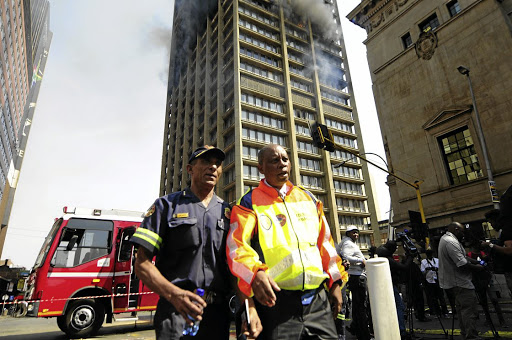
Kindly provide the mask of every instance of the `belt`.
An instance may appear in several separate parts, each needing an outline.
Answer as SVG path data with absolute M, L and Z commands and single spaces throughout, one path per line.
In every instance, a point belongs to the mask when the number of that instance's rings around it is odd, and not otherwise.
M 308 290 L 282 290 L 277 294 L 280 294 L 291 297 L 300 297 L 302 305 L 309 305 L 312 301 L 315 296 L 324 288 L 323 284 L 318 287 L 319 288 Z

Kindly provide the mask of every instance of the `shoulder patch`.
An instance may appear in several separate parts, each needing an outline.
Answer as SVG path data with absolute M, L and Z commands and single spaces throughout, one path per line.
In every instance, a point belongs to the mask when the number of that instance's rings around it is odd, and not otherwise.
M 153 204 L 147 211 L 145 214 L 145 217 L 150 217 L 155 211 L 155 204 Z
M 228 219 L 232 218 L 231 217 L 231 209 L 228 207 L 227 206 L 224 210 L 224 216 Z

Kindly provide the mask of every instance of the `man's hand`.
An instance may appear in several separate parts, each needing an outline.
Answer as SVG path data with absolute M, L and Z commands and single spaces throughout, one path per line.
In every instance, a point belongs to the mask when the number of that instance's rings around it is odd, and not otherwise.
M 333 317 L 336 321 L 336 319 L 338 315 L 341 311 L 342 305 L 342 296 L 340 287 L 338 283 L 333 283 L 333 284 L 330 289 L 329 294 L 329 303 L 330 301 Z
M 203 310 L 207 305 L 203 298 L 199 296 L 193 292 L 185 290 L 175 286 L 175 290 L 174 288 L 169 297 L 168 295 L 166 298 L 184 318 L 187 324 L 193 325 L 193 321 L 187 316 L 189 316 L 197 320 L 202 320 Z
M 250 324 L 249 326 L 246 320 L 243 321 L 241 327 L 241 332 L 249 339 L 256 339 L 261 332 L 263 328 L 258 314 L 254 305 L 254 302 L 252 298 L 248 299 L 249 307 L 249 316 Z
M 276 296 L 274 291 L 280 291 L 279 287 L 271 277 L 263 271 L 261 270 L 257 272 L 257 273 L 252 283 L 252 287 L 254 294 L 254 296 L 259 303 L 267 307 L 271 307 L 275 306 L 276 300 Z

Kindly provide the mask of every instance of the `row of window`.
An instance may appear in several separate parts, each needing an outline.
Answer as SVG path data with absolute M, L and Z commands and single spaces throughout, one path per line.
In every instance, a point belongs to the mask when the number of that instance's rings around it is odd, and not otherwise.
M 297 124 L 295 125 L 296 129 L 296 133 L 300 135 L 309 136 L 311 136 L 310 130 L 308 126 L 305 126 Z
M 321 171 L 320 161 L 318 160 L 314 160 L 312 159 L 299 157 L 299 165 L 301 169 L 311 170 L 316 171 Z
M 339 144 L 342 144 L 353 148 L 357 148 L 357 145 L 356 140 L 349 138 L 333 134 L 334 141 Z
M 284 136 L 276 135 L 264 132 L 251 129 L 243 128 L 242 129 L 242 137 L 264 143 L 271 143 L 280 145 L 284 147 L 286 146 L 286 139 Z
M 308 92 L 311 92 L 311 86 L 308 84 L 292 79 L 290 79 L 290 82 L 291 86 Z
M 245 55 L 256 59 L 275 67 L 279 67 L 280 66 L 280 62 L 276 58 L 270 57 L 268 56 L 252 50 L 241 45 L 240 50 L 241 55 Z
M 268 17 L 243 6 L 239 6 L 239 12 L 247 15 L 252 17 L 253 18 L 272 26 L 278 27 L 278 23 L 277 19 Z
M 250 35 L 244 33 L 240 33 L 240 40 L 245 41 L 252 44 L 271 52 L 278 54 L 280 53 L 280 48 L 274 45 L 268 43 Z
M 298 109 L 294 109 L 294 116 L 298 118 L 306 119 L 307 120 L 315 120 L 316 118 L 316 114 L 313 112 Z
M 325 121 L 326 125 L 329 127 L 335 128 L 339 130 L 345 131 L 351 133 L 355 133 L 354 130 L 354 126 L 350 124 L 349 124 L 334 120 L 335 119 L 326 118 Z
M 242 119 L 250 121 L 258 124 L 276 128 L 283 129 L 284 129 L 284 121 L 281 119 L 279 119 L 271 117 L 258 113 L 256 113 L 242 109 L 241 115 Z
M 321 90 L 321 93 L 322 97 L 338 102 L 348 106 L 350 105 L 349 99 L 347 99 L 338 95 L 325 91 Z
M 255 96 L 251 94 L 242 93 L 241 96 L 241 101 L 245 103 L 259 107 L 276 112 L 280 113 L 284 113 L 283 104 L 275 102 L 274 101 Z
M 363 201 L 351 199 L 339 197 L 336 197 L 336 204 L 339 210 L 349 211 L 356 212 L 366 212 L 366 209 L 365 202 Z
M 354 216 L 338 215 L 338 218 L 340 226 L 346 227 L 350 225 L 354 225 L 358 227 L 361 230 L 367 230 L 369 229 L 368 225 L 369 223 L 368 218 L 358 216 Z
M 311 143 L 302 141 L 297 141 L 297 146 L 300 151 L 308 153 L 318 154 L 318 148 Z
M 318 177 L 310 176 L 306 175 L 302 175 L 300 176 L 301 180 L 301 184 L 305 187 L 321 189 L 323 189 L 322 178 Z
M 244 179 L 255 180 L 259 181 L 260 179 L 264 178 L 264 175 L 260 173 L 257 167 L 256 166 L 244 165 L 243 168 L 243 175 Z
M 332 165 L 332 171 L 334 175 L 336 175 L 346 177 L 361 179 L 361 174 L 359 169 L 344 166 L 336 167 L 334 166 L 336 165 Z
M 283 82 L 283 75 L 279 72 L 270 71 L 253 65 L 252 64 L 241 61 L 240 63 L 240 67 L 245 70 L 252 73 L 262 76 L 275 81 Z
M 345 193 L 350 193 L 354 194 L 363 195 L 363 188 L 362 184 L 353 183 L 335 180 L 333 182 L 335 190 L 335 191 Z
M 247 21 L 243 19 L 240 19 L 239 22 L 241 26 L 245 27 L 250 30 L 275 40 L 279 40 L 279 33 L 275 31 L 272 31 L 262 28 L 255 24 L 251 22 Z

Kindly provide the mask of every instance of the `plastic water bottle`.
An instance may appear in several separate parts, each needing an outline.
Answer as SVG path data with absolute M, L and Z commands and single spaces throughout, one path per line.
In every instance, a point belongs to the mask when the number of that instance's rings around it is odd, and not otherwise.
M 188 314 L 188 318 L 194 322 L 193 325 L 186 324 L 185 327 L 183 331 L 183 335 L 194 336 L 196 335 L 199 329 L 199 327 L 200 321 L 193 318 L 189 315 Z M 204 289 L 198 288 L 197 290 L 196 288 L 196 293 L 198 296 L 203 297 L 204 295 Z

